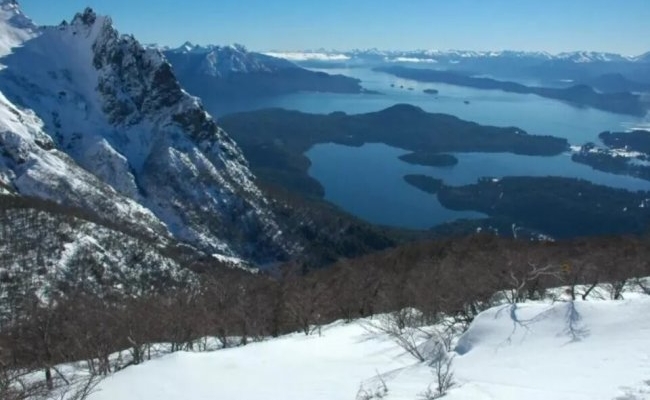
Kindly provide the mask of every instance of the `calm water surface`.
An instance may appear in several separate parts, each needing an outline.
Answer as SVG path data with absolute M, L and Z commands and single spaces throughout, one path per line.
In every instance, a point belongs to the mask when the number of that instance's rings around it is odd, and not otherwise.
M 568 154 L 552 157 L 534 157 L 509 154 L 463 153 L 455 154 L 460 163 L 453 167 L 438 168 L 411 165 L 397 158 L 406 151 L 381 144 L 368 144 L 358 148 L 329 144 L 318 144 L 306 153 L 313 163 L 309 173 L 325 187 L 327 199 L 352 213 L 373 223 L 414 228 L 425 228 L 462 218 L 477 218 L 483 215 L 475 212 L 455 212 L 442 207 L 435 196 L 423 192 L 407 184 L 402 177 L 407 174 L 423 174 L 442 179 L 449 185 L 473 184 L 479 177 L 528 176 L 563 176 L 585 179 L 595 183 L 632 190 L 650 190 L 650 182 L 596 171 L 587 166 L 572 162 Z M 500 126 L 517 126 L 532 134 L 551 135 L 566 138 L 572 144 L 583 144 L 590 141 L 598 141 L 597 135 L 604 130 L 619 130 L 650 126 L 650 119 L 616 114 L 581 107 L 537 96 L 474 89 L 434 83 L 422 83 L 369 70 L 353 69 L 324 70 L 329 73 L 338 73 L 361 79 L 363 87 L 383 94 L 351 94 L 299 93 L 251 101 L 205 104 L 214 115 L 272 107 L 278 107 L 313 113 L 326 113 L 341 111 L 351 114 L 377 111 L 399 103 L 413 104 L 429 112 L 445 113 L 482 124 Z M 424 94 L 423 90 L 429 88 L 438 89 L 439 95 Z
M 448 185 L 462 185 L 474 183 L 480 177 L 500 178 L 506 176 L 562 176 L 585 179 L 598 184 L 631 190 L 650 190 L 650 182 L 638 179 L 596 171 L 585 165 L 572 162 L 568 153 L 553 157 L 540 157 L 522 156 L 503 153 L 453 153 L 460 162 L 452 167 L 432 167 L 412 165 L 397 158 L 408 151 L 381 144 L 369 144 L 359 147 L 351 147 L 329 143 L 314 146 L 306 154 L 313 163 L 308 173 L 325 187 L 325 196 L 327 200 L 368 221 L 380 224 L 413 228 L 425 228 L 462 218 L 477 218 L 483 215 L 475 212 L 457 212 L 446 209 L 440 204 L 435 196 L 421 191 L 404 182 L 403 176 L 409 174 L 422 174 L 441 179 Z
M 324 70 L 333 74 L 338 73 L 361 79 L 364 88 L 381 92 L 381 95 L 369 94 L 298 93 L 275 97 L 222 104 L 205 105 L 216 116 L 238 111 L 245 111 L 271 107 L 279 107 L 313 113 L 326 113 L 341 111 L 351 114 L 377 111 L 401 103 L 413 104 L 427 111 L 451 114 L 460 118 L 488 125 L 503 126 L 517 126 L 532 134 L 550 135 L 567 138 L 572 144 L 583 144 L 589 141 L 596 141 L 599 133 L 606 130 L 616 130 L 650 126 L 650 117 L 642 118 L 610 113 L 589 108 L 581 108 L 570 104 L 533 95 L 523 95 L 498 91 L 474 89 L 442 84 L 424 83 L 394 77 L 390 75 L 366 69 L 352 68 Z M 438 95 L 422 93 L 425 88 L 434 88 L 440 91 Z

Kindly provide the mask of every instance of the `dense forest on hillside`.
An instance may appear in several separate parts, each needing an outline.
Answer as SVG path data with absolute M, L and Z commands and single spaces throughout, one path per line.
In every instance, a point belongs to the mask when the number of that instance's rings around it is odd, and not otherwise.
M 455 187 L 443 185 L 437 190 L 438 199 L 445 207 L 456 210 L 475 210 L 496 218 L 507 218 L 513 223 L 535 229 L 557 238 L 567 238 L 593 235 L 644 234 L 650 229 L 650 200 L 647 192 L 634 192 L 592 184 L 588 181 L 558 177 L 505 177 L 500 179 L 481 178 L 476 184 Z

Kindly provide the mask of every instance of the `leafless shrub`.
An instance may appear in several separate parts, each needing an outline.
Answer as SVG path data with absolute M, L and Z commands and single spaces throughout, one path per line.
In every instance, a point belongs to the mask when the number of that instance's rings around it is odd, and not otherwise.
M 607 283 L 605 286 L 608 291 L 610 295 L 610 300 L 619 300 L 623 298 L 623 291 L 627 283 L 627 279 L 620 279 Z
M 412 309 L 408 309 L 381 315 L 375 321 L 365 323 L 365 328 L 374 333 L 382 333 L 388 336 L 399 346 L 409 354 L 416 358 L 418 361 L 423 362 L 427 360 L 426 353 L 422 345 L 424 342 L 432 337 L 431 333 L 424 330 L 420 325 L 410 323 L 419 319 L 415 316 L 419 311 Z
M 633 281 L 634 285 L 640 289 L 642 293 L 647 294 L 645 295 L 650 295 L 650 284 L 647 279 L 641 278 L 635 278 Z
M 421 400 L 433 400 L 441 398 L 445 396 L 451 387 L 456 385 L 452 366 L 454 357 L 447 352 L 441 342 L 436 342 L 436 347 L 434 352 L 432 352 L 432 358 L 429 362 L 432 372 L 436 378 L 435 387 L 433 387 L 434 383 L 430 384 L 423 392 L 419 393 L 418 398 Z
M 48 381 L 44 380 L 36 379 L 35 370 L 29 369 L 16 370 L 0 366 L 0 399 L 5 400 L 85 400 L 94 392 L 101 379 L 99 375 L 91 373 L 87 375 L 68 378 L 60 374 Z
M 423 391 L 418 394 L 418 400 L 434 400 L 440 398 L 438 397 L 437 396 L 437 392 L 432 389 L 431 385 L 429 385 L 426 390 Z
M 445 350 L 442 343 L 438 342 L 437 348 L 434 354 L 434 358 L 429 363 L 432 369 L 433 374 L 436 376 L 436 387 L 435 394 L 437 397 L 432 398 L 438 398 L 442 397 L 447 393 L 449 389 L 455 385 L 454 373 L 453 372 L 452 365 L 454 357 Z
M 383 377 L 377 371 L 376 380 L 377 384 L 375 388 L 371 389 L 367 388 L 362 384 L 360 386 L 356 396 L 356 400 L 366 400 L 381 399 L 387 396 L 389 391 L 388 387 Z

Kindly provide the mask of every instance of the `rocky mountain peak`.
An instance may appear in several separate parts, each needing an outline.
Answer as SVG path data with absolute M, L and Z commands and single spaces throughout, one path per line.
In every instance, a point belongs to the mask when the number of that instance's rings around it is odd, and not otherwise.
M 24 15 L 19 4 L 16 0 L 2 0 L 0 3 L 0 10 L 3 14 L 1 19 L 6 20 L 8 24 L 15 28 L 25 29 L 29 29 L 36 28 L 36 25 L 28 17 Z
M 97 19 L 97 15 L 92 8 L 88 7 L 81 13 L 77 13 L 72 20 L 71 25 L 81 25 L 90 26 L 95 23 Z
M 19 9 L 19 4 L 17 0 L 4 0 L 0 1 L 0 7 L 2 7 L 4 9 Z
M 0 91 L 6 95 L 8 103 L 19 103 L 42 121 L 40 132 L 50 137 L 55 151 L 65 155 L 70 171 L 62 173 L 54 163 L 41 163 L 39 175 L 10 160 L 3 164 L 0 150 L 0 173 L 20 193 L 29 191 L 30 195 L 67 203 L 100 214 L 107 204 L 126 198 L 123 208 L 137 210 L 140 214 L 150 212 L 175 238 L 212 254 L 217 253 L 268 263 L 285 253 L 290 245 L 285 243 L 275 217 L 257 186 L 240 149 L 204 109 L 200 101 L 183 90 L 165 57 L 158 49 L 144 48 L 132 35 L 121 35 L 113 26 L 110 18 L 98 15 L 89 7 L 70 22 L 55 29 L 40 29 L 34 37 L 27 37 L 0 56 Z M 19 139 L 27 143 L 20 149 L 36 149 L 34 133 L 26 133 Z M 83 199 L 69 195 L 68 191 L 81 185 L 88 188 Z M 51 185 L 53 175 L 76 182 L 72 184 Z M 109 187 L 109 191 L 97 191 L 98 180 Z M 84 175 L 72 166 L 74 162 L 90 174 Z M 33 150 L 47 158 L 50 150 Z M 142 220 L 143 225 L 150 225 L 151 221 Z

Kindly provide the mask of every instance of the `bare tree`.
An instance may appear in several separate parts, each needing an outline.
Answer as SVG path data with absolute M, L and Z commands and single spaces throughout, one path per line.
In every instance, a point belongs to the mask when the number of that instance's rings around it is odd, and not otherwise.
M 432 334 L 424 329 L 416 322 L 421 319 L 418 317 L 419 311 L 412 309 L 406 309 L 381 315 L 377 317 L 376 321 L 370 321 L 364 322 L 364 327 L 369 331 L 373 333 L 381 333 L 385 334 L 389 337 L 400 347 L 419 361 L 423 362 L 427 360 L 427 355 L 423 343 L 432 338 Z
M 309 335 L 318 330 L 322 322 L 322 314 L 326 301 L 326 289 L 325 284 L 314 276 L 300 276 L 298 272 L 294 269 L 285 276 L 282 283 L 284 305 L 285 311 L 290 320 L 294 322 L 305 335 Z
M 559 279 L 561 274 L 561 270 L 557 265 L 551 264 L 541 266 L 535 263 L 528 261 L 524 268 L 517 270 L 512 268 L 509 272 L 506 280 L 510 287 L 506 292 L 506 298 L 508 302 L 512 304 L 516 303 L 523 302 L 528 298 L 531 288 L 536 288 L 541 277 L 553 277 Z
M 456 385 L 452 366 L 454 357 L 447 352 L 441 342 L 438 342 L 432 354 L 432 359 L 428 362 L 436 379 L 434 388 L 433 383 L 428 386 L 427 389 L 419 394 L 418 398 L 422 400 L 433 400 L 441 398 L 445 396 L 450 388 Z
M 436 378 L 436 396 L 432 398 L 439 398 L 444 396 L 451 387 L 455 385 L 454 373 L 453 372 L 452 365 L 454 357 L 445 350 L 442 343 L 438 342 L 433 358 L 429 363 Z

